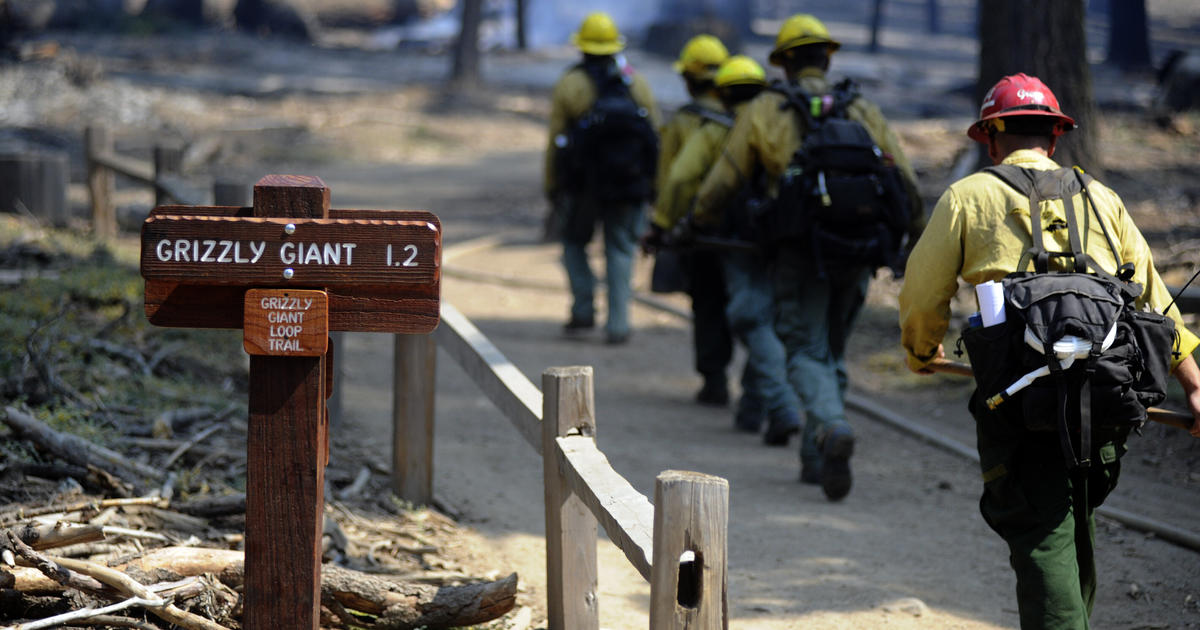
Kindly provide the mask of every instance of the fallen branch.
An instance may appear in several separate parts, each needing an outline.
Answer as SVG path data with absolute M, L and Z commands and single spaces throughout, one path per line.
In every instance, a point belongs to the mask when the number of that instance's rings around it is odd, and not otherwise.
M 115 599 L 115 591 L 94 578 L 71 570 L 60 562 L 56 562 L 48 557 L 37 552 L 23 542 L 13 533 L 9 531 L 7 536 L 13 550 L 22 559 L 29 563 L 47 577 L 62 585 L 106 600 Z
M 97 618 L 106 616 L 111 613 L 137 606 L 153 607 L 162 605 L 166 602 L 161 599 L 147 599 L 139 597 L 132 597 L 116 604 L 101 608 L 85 607 L 85 608 L 36 621 L 19 624 L 15 626 L 8 626 L 0 630 L 37 630 L 64 625 L 76 625 L 72 623 L 83 620 L 90 620 L 99 625 Z
M 331 565 L 321 567 L 322 603 L 335 610 L 333 605 L 379 617 L 373 628 L 451 627 L 475 625 L 503 616 L 515 605 L 517 578 L 515 573 L 501 580 L 468 585 L 439 587 L 382 575 L 367 574 Z M 230 587 L 240 587 L 244 581 L 244 556 L 242 551 L 185 547 L 169 547 L 152 551 L 122 566 L 123 570 L 155 580 L 164 580 L 211 573 Z
M 157 505 L 161 503 L 162 499 L 156 496 L 140 497 L 82 501 L 70 504 L 60 505 L 53 505 L 30 509 L 21 508 L 0 514 L 0 525 L 8 524 L 14 521 L 53 514 L 64 514 L 88 509 L 99 510 L 103 508 L 139 505 Z
M 185 453 L 211 435 L 224 428 L 224 424 L 214 424 L 199 432 L 192 438 L 175 449 L 162 464 L 162 468 L 166 469 L 171 467 L 174 462 Z
M 139 630 L 161 630 L 159 627 L 151 623 L 130 618 L 111 615 L 100 615 L 92 619 L 88 627 L 104 626 L 131 628 Z
M 146 477 L 161 483 L 164 476 L 162 471 L 133 461 L 121 454 L 90 442 L 77 436 L 57 431 L 28 414 L 24 413 L 12 406 L 5 407 L 4 421 L 20 436 L 31 440 L 60 458 L 81 466 L 97 466 L 102 462 L 124 472 L 123 479 L 139 484 Z
M 85 341 L 78 338 L 70 338 L 70 342 L 78 344 L 85 343 L 91 348 L 102 351 L 114 357 L 124 359 L 145 375 L 150 375 L 150 370 L 146 360 L 141 352 L 133 348 L 128 348 L 112 342 L 106 341 L 100 338 L 90 338 Z
M 209 517 L 226 516 L 234 514 L 243 514 L 245 510 L 245 493 L 235 493 L 226 495 L 210 496 L 174 504 L 172 508 L 187 515 Z
M 128 597 L 140 597 L 148 599 L 155 599 L 154 593 L 145 586 L 119 571 L 90 562 L 74 559 L 61 558 L 56 561 L 66 568 L 86 575 L 118 591 Z M 168 602 L 159 607 L 148 607 L 149 612 L 168 622 L 182 627 L 188 630 L 228 630 L 227 628 L 206 618 L 180 609 Z
M 77 525 L 61 522 L 50 525 L 38 526 L 30 523 L 15 533 L 20 540 L 36 550 L 43 550 L 103 540 L 105 535 L 102 527 L 93 525 Z

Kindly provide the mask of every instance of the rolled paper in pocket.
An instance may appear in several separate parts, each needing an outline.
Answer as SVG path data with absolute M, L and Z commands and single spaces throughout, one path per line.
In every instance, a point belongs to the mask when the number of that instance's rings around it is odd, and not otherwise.
M 984 328 L 1006 322 L 1003 284 L 995 281 L 989 281 L 975 286 L 980 308 L 980 312 Z

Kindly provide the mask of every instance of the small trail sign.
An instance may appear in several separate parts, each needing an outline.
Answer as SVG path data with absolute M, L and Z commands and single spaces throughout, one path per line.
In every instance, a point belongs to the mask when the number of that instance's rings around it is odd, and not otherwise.
M 142 227 L 141 271 L 145 281 L 145 311 L 151 323 L 162 326 L 243 329 L 243 347 L 251 355 L 248 411 L 244 627 L 251 630 L 318 629 L 320 604 L 320 555 L 324 500 L 324 471 L 329 455 L 328 413 L 324 403 L 333 389 L 329 330 L 425 334 L 435 329 L 439 318 L 441 226 L 436 216 L 426 211 L 330 209 L 330 191 L 318 177 L 268 174 L 255 185 L 253 207 L 193 206 L 159 206 L 152 211 Z
M 251 289 L 246 292 L 244 318 L 244 349 L 248 354 L 271 356 L 324 356 L 328 348 L 328 295 L 323 291 L 275 289 Z

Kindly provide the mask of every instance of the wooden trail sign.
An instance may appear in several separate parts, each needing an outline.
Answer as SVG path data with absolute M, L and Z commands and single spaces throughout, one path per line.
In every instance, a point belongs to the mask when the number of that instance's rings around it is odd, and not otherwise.
M 268 175 L 255 184 L 253 207 L 159 206 L 152 211 L 142 227 L 141 272 L 146 281 L 145 311 L 153 325 L 243 329 L 243 347 L 251 355 L 247 460 L 244 627 L 251 630 L 318 629 L 320 604 L 320 544 L 323 522 L 324 469 L 329 457 L 328 413 L 324 404 L 333 389 L 329 330 L 425 334 L 435 329 L 439 317 L 441 226 L 436 216 L 425 211 L 330 210 L 330 191 L 317 176 Z

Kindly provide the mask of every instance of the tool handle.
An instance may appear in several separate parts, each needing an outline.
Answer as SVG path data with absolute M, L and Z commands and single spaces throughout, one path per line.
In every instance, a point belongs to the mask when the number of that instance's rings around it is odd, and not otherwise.
M 1148 419 L 1158 423 L 1186 430 L 1190 430 L 1194 422 L 1192 415 L 1188 413 L 1164 409 L 1150 406 L 1147 410 Z M 931 371 L 966 376 L 973 376 L 971 365 L 943 358 L 936 358 L 925 366 Z

